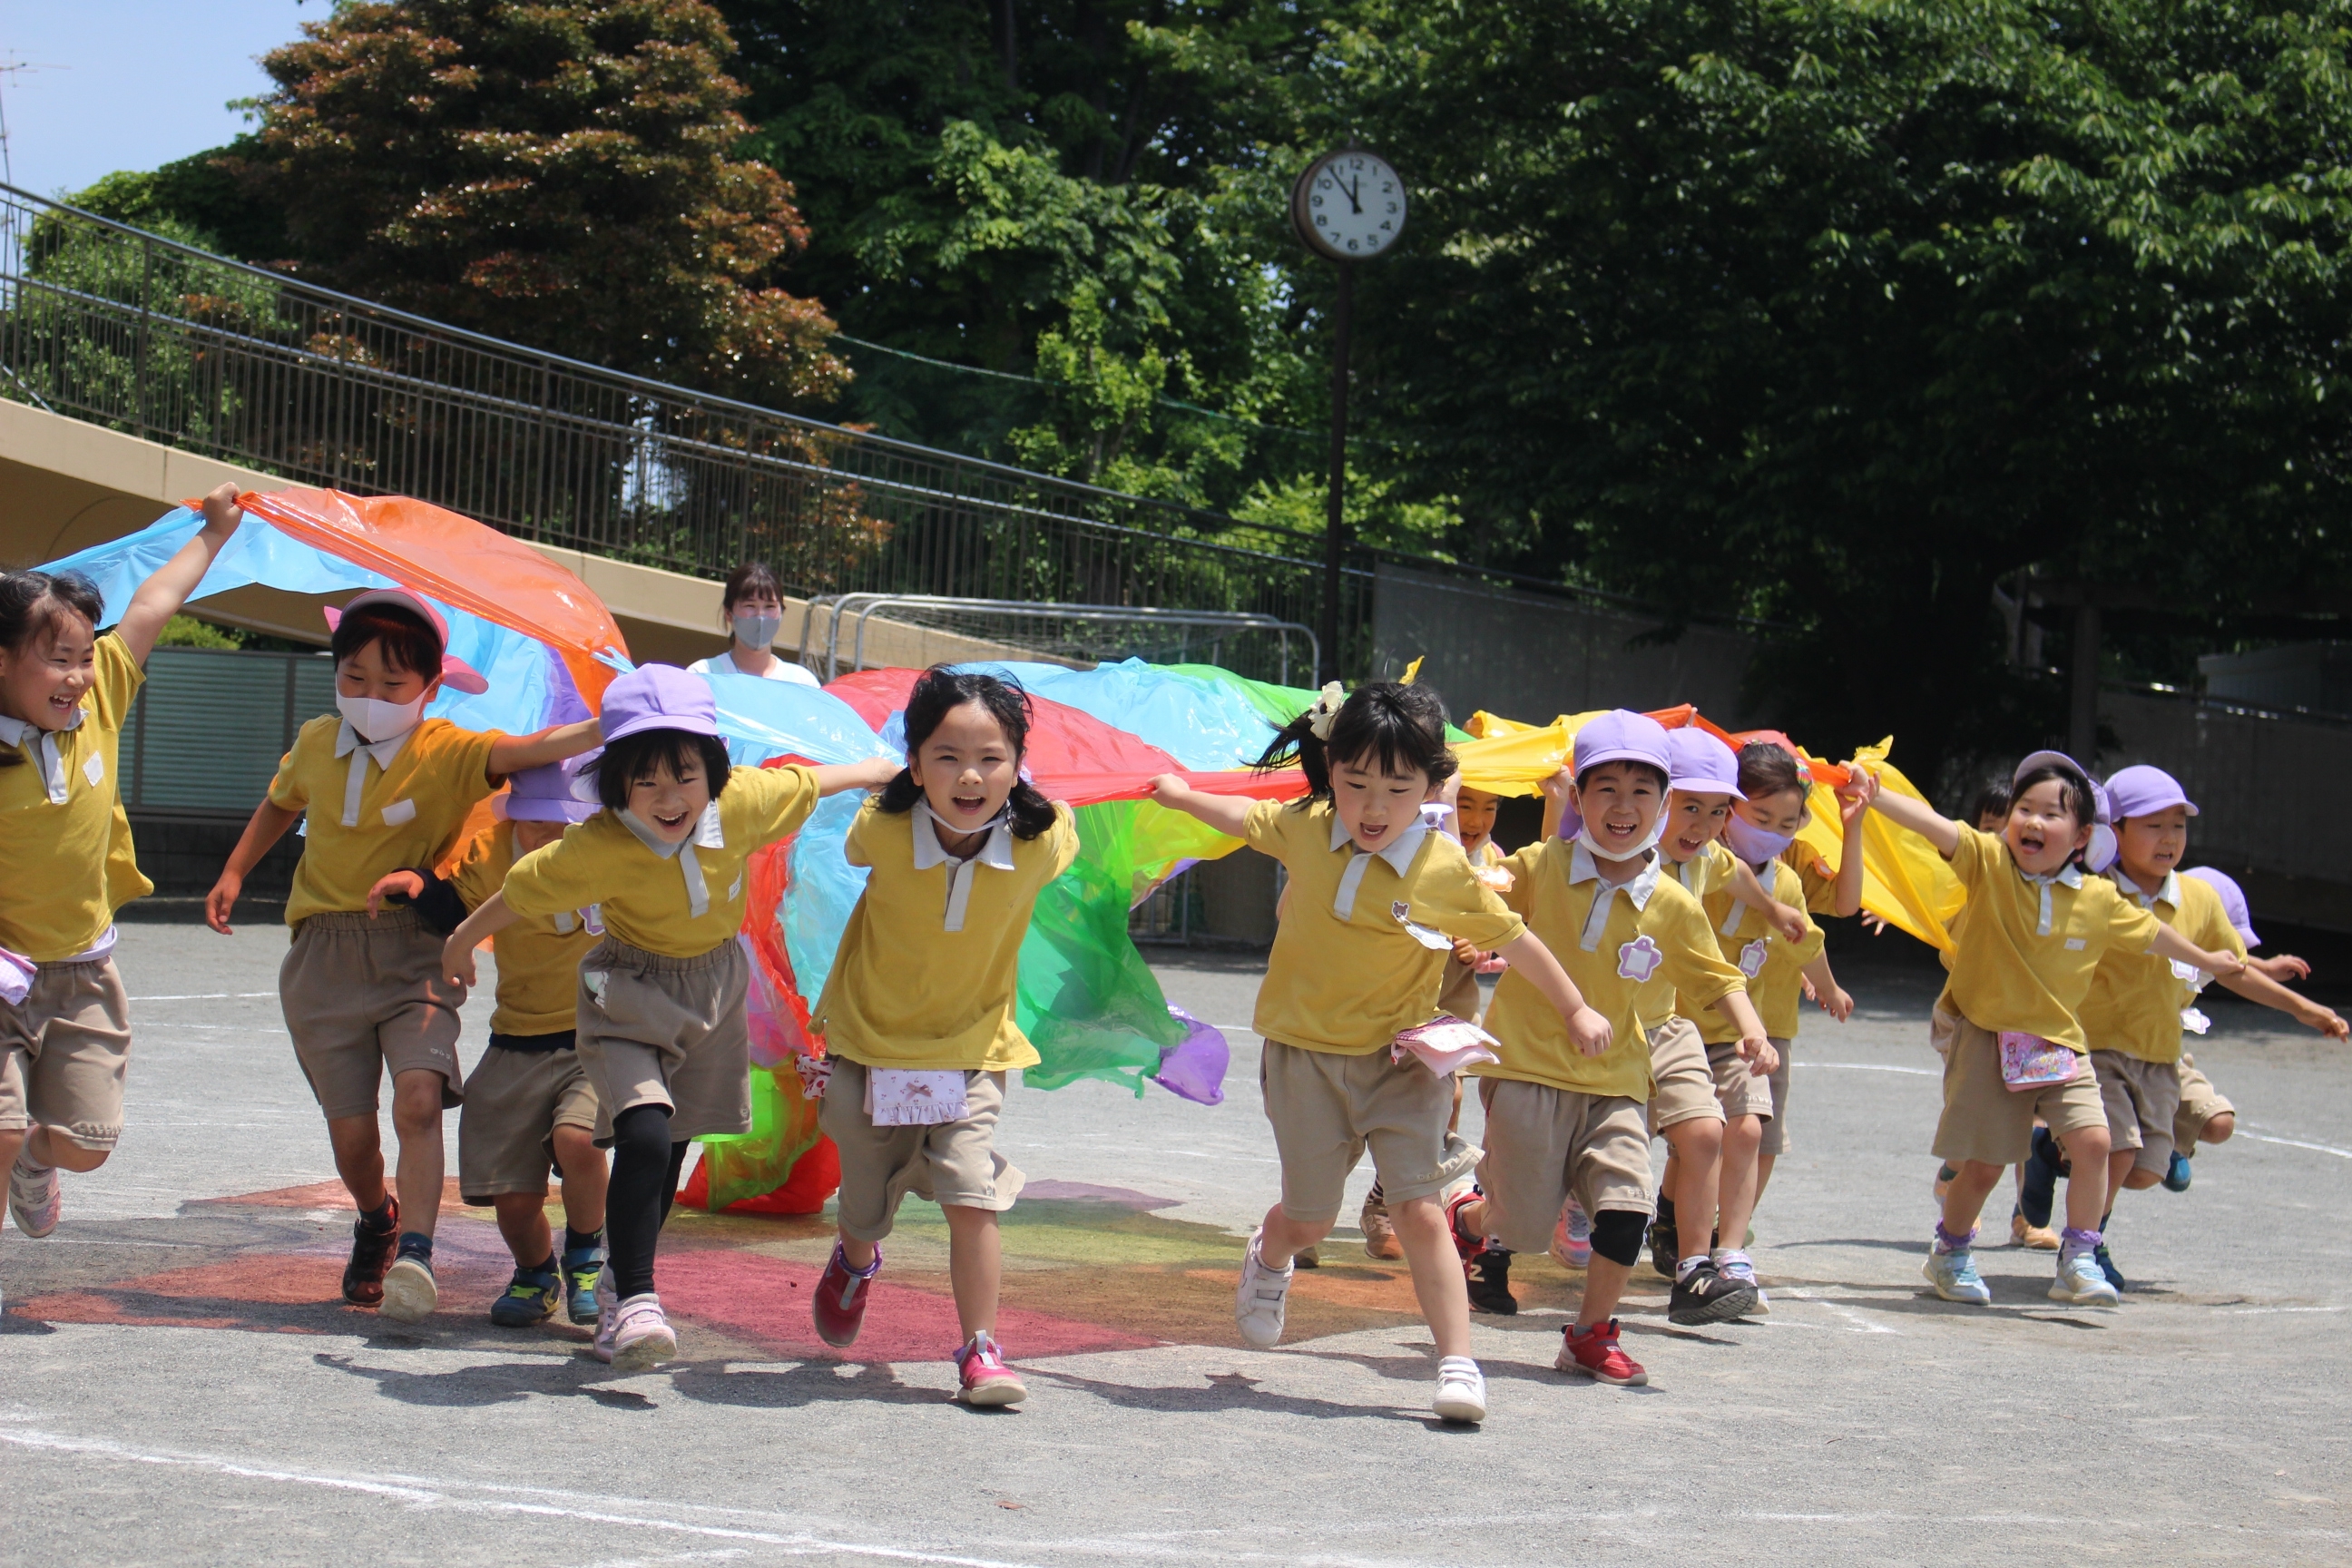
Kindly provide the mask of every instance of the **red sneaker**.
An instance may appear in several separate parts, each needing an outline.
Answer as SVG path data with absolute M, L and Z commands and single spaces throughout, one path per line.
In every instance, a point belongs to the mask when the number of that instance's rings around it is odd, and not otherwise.
M 1460 1211 L 1470 1203 L 1483 1201 L 1483 1194 L 1474 1185 L 1446 1201 L 1444 1209 L 1449 1233 L 1456 1247 L 1458 1257 L 1465 1263 L 1485 1249 L 1486 1243 L 1484 1236 L 1474 1236 L 1465 1231 L 1460 1220 Z
M 872 1262 L 862 1270 L 850 1268 L 838 1240 L 824 1271 L 811 1298 L 814 1323 L 821 1338 L 831 1346 L 846 1347 L 856 1342 L 870 1296 L 870 1284 L 882 1265 L 882 1250 L 877 1245 Z
M 1018 1374 L 1005 1363 L 1001 1347 L 990 1333 L 982 1330 L 954 1353 L 960 1368 L 959 1400 L 975 1406 L 999 1406 L 1017 1404 L 1025 1399 L 1026 1390 Z
M 1622 1386 L 1646 1385 L 1647 1372 L 1622 1351 L 1619 1342 L 1619 1321 L 1614 1319 L 1581 1331 L 1570 1326 L 1563 1331 L 1564 1343 L 1555 1364 L 1556 1371 L 1582 1371 L 1602 1384 Z

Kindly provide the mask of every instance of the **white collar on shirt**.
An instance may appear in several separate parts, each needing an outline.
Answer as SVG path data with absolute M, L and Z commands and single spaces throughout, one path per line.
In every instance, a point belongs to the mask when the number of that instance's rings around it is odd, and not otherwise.
M 1661 880 L 1660 857 L 1652 852 L 1641 871 L 1626 882 L 1612 885 L 1604 882 L 1598 888 L 1579 942 L 1582 951 L 1594 952 L 1605 929 L 1614 892 L 1623 891 L 1637 911 L 1643 909 Z M 1570 885 L 1600 879 L 1596 858 L 1580 843 L 1572 841 L 1569 880 Z
M 2054 883 L 2079 890 L 2083 882 L 2081 868 L 2070 861 L 2058 871 L 2044 875 L 2026 874 L 2020 866 L 2019 874 L 2026 882 L 2038 886 L 2040 894 L 2037 935 L 2051 935 L 2053 922 L 2053 908 L 2051 886 Z
M 2144 908 L 2152 908 L 2156 902 L 2165 902 L 2179 910 L 2180 903 L 2180 891 L 2178 873 L 2169 869 L 2157 889 L 2151 892 L 2141 889 L 2118 863 L 2109 872 L 2118 887 L 2132 896 Z
M 666 840 L 626 808 L 616 813 L 619 819 L 645 847 L 661 858 L 676 858 L 687 891 L 690 918 L 699 918 L 709 910 L 709 889 L 698 857 L 681 852 L 691 847 L 721 848 L 725 847 L 719 801 L 710 801 L 698 820 L 695 831 L 687 837 L 674 842 Z
M 334 756 L 352 758 L 347 772 L 346 792 L 341 821 L 343 827 L 358 826 L 365 778 L 365 759 L 373 759 L 380 773 L 386 772 L 414 731 L 414 728 L 386 741 L 370 742 L 363 740 L 347 720 L 340 720 L 336 735 Z
M 58 731 L 47 731 L 24 721 L 0 716 L 0 743 L 23 747 L 30 759 L 40 768 L 50 804 L 65 804 L 69 793 L 62 755 L 57 741 Z M 79 728 L 88 710 L 78 706 L 62 730 L 68 731 Z
M 944 931 L 954 932 L 963 930 L 971 888 L 979 865 L 1003 871 L 1014 870 L 1008 806 L 982 826 L 987 836 L 974 854 L 961 859 L 946 852 L 939 837 L 940 821 L 925 800 L 919 799 L 913 807 L 912 852 L 914 868 L 919 871 L 948 865 L 948 894 L 944 910 Z
M 1354 846 L 1346 828 L 1334 811 L 1330 847 L 1335 853 L 1345 847 L 1350 851 L 1350 860 L 1343 872 L 1334 898 L 1333 914 L 1342 921 L 1351 918 L 1354 901 L 1370 858 L 1382 858 L 1400 876 L 1406 875 L 1430 830 L 1425 822 L 1418 821 L 1402 830 L 1394 842 L 1375 852 L 1365 853 Z

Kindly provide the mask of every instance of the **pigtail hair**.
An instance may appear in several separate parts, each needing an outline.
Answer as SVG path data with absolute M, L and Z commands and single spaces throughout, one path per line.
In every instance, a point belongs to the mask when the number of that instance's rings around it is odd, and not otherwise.
M 1015 679 L 937 664 L 919 675 L 909 693 L 903 718 L 906 753 L 910 762 L 949 712 L 966 703 L 978 703 L 995 718 L 1013 747 L 1017 761 L 1025 754 L 1027 735 L 1034 720 L 1030 696 Z M 1029 781 L 1025 769 L 1007 796 L 1007 816 L 1013 837 L 1033 840 L 1052 827 L 1056 817 L 1053 804 Z M 879 792 L 876 809 L 891 814 L 908 813 L 924 795 L 909 767 L 903 767 Z
M 1309 785 L 1308 800 L 1328 801 L 1332 795 L 1327 743 L 1314 733 L 1312 724 L 1318 714 L 1311 709 L 1294 719 L 1278 731 L 1251 767 L 1254 772 L 1273 772 L 1295 765 L 1301 769 Z

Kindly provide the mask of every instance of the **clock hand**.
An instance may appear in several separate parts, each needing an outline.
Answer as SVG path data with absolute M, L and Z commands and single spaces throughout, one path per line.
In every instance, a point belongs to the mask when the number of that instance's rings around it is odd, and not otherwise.
M 1360 188 L 1361 176 L 1360 174 L 1351 184 L 1344 188 L 1349 197 L 1354 216 L 1360 216 L 1363 210 L 1358 194 Z

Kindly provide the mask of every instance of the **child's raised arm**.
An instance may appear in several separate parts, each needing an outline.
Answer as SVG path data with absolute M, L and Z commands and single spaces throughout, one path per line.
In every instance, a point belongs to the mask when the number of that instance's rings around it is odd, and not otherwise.
M 874 759 L 856 763 L 818 765 L 811 768 L 821 798 L 853 789 L 877 790 L 889 784 L 901 770 L 900 764 L 887 759 Z
M 1938 814 L 1926 803 L 1903 795 L 1884 793 L 1878 775 L 1865 769 L 1860 769 L 1854 788 L 1864 808 L 1877 810 L 1894 824 L 1926 837 L 1943 858 L 1949 859 L 1956 852 L 1960 839 L 1959 824 Z
M 1220 832 L 1234 837 L 1244 837 L 1249 812 L 1255 803 L 1246 798 L 1214 795 L 1192 788 L 1173 773 L 1152 777 L 1147 786 L 1151 798 L 1159 804 L 1191 816 Z
M 2157 936 L 2147 950 L 2160 956 L 2207 971 L 2228 984 L 2246 973 L 2246 962 L 2231 953 L 2208 952 L 2197 946 L 2172 927 L 2159 924 Z
M 2290 1015 L 2305 1025 L 2340 1041 L 2352 1037 L 2352 1026 L 2333 1011 L 2278 984 L 2249 961 L 2244 971 L 2235 975 L 2219 975 L 2221 984 L 2236 994 Z
M 491 744 L 487 770 L 494 776 L 502 777 L 561 761 L 584 752 L 602 743 L 601 720 L 593 719 L 554 727 L 525 736 L 504 735 Z
M 1868 799 L 1850 788 L 1837 792 L 1843 824 L 1843 846 L 1834 886 L 1832 913 L 1841 918 L 1852 918 L 1861 911 L 1865 867 L 1864 837 Z
M 258 805 L 205 901 L 205 922 L 219 934 L 234 935 L 229 921 L 246 877 L 301 817 L 301 813 L 283 808 L 266 799 Z
M 1512 972 L 1531 983 L 1565 1019 L 1571 1039 L 1584 1056 L 1596 1058 L 1609 1050 L 1613 1031 L 1608 1019 L 1590 1006 L 1549 948 L 1531 932 L 1526 931 L 1496 950 L 1511 963 Z
M 1734 900 L 1761 915 L 1785 941 L 1794 943 L 1802 942 L 1810 932 L 1810 921 L 1804 911 L 1777 901 L 1765 889 L 1750 865 L 1734 856 L 1734 870 L 1730 889 Z
M 1539 835 L 1540 840 L 1547 840 L 1559 836 L 1567 795 L 1573 787 L 1573 774 L 1570 768 L 1564 765 L 1553 774 L 1541 781 L 1538 787 L 1545 799 Z
M 143 666 L 166 624 L 181 608 L 241 522 L 243 512 L 236 503 L 238 489 L 233 482 L 224 482 L 206 496 L 201 505 L 205 521 L 203 529 L 139 587 L 114 630 L 137 662 Z

